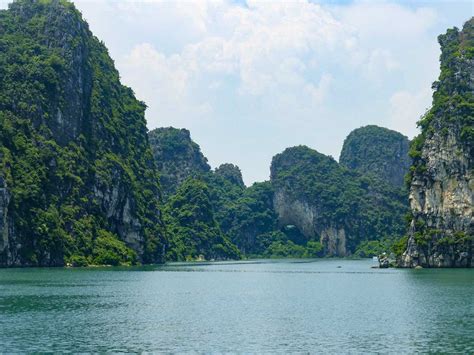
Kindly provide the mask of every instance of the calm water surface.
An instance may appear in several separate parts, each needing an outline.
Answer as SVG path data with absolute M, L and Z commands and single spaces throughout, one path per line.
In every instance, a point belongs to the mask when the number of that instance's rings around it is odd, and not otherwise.
M 352 353 L 369 352 L 410 353 L 415 352 L 474 353 L 474 270 L 371 270 L 372 260 L 355 261 L 331 259 L 310 261 L 275 261 L 196 264 L 175 264 L 164 266 L 136 268 L 48 269 L 0 269 L 0 352 L 70 351 L 79 352 L 95 351 L 220 352 L 303 352 Z

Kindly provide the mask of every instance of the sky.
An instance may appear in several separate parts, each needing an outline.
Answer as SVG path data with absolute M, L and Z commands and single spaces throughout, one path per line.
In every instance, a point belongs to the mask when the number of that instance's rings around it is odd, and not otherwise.
M 121 75 L 122 82 L 132 88 L 138 98 L 148 105 L 146 116 L 149 129 L 171 126 L 188 129 L 213 168 L 227 162 L 240 166 L 246 184 L 267 180 L 272 157 L 288 147 L 303 144 L 338 159 L 344 139 L 354 129 L 371 123 L 396 130 L 411 138 L 417 134 L 416 122 L 431 104 L 431 85 L 439 73 L 439 47 L 436 36 L 455 26 L 459 27 L 474 14 L 474 1 L 258 1 L 235 1 L 75 0 L 75 4 L 88 22 L 93 33 L 105 43 Z M 0 0 L 1 9 L 10 1 Z

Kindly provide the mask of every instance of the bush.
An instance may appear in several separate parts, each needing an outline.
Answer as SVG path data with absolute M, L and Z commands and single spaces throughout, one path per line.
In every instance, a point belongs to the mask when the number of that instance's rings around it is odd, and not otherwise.
M 74 267 L 85 267 L 89 265 L 89 263 L 86 257 L 82 255 L 72 255 L 69 259 L 68 265 L 69 264 L 70 264 Z
M 373 241 L 365 241 L 359 244 L 359 245 L 354 254 L 355 256 L 363 258 L 366 258 L 380 255 L 384 252 L 387 252 L 387 246 L 381 241 L 375 240 L 371 240 Z
M 407 249 L 408 237 L 409 236 L 404 236 L 393 244 L 391 249 L 394 253 L 396 257 L 400 257 L 405 251 Z
M 115 266 L 120 265 L 133 265 L 137 263 L 137 253 L 125 245 L 125 243 L 119 240 L 110 232 L 103 230 L 99 230 L 97 239 L 95 240 L 95 244 L 93 252 L 93 264 L 100 265 L 111 265 Z

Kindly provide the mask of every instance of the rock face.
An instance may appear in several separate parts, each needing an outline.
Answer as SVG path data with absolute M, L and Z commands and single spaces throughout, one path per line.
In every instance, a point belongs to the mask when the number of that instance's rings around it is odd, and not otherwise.
M 160 181 L 165 195 L 168 196 L 176 192 L 178 186 L 182 183 L 189 177 L 196 176 L 206 173 L 210 171 L 210 167 L 200 149 L 199 145 L 192 141 L 189 130 L 183 129 L 179 129 L 171 127 L 165 128 L 158 128 L 149 132 L 149 140 L 157 166 L 160 172 Z
M 156 129 L 148 133 L 156 163 L 160 171 L 160 179 L 165 195 L 166 203 L 165 216 L 168 223 L 168 235 L 170 239 L 170 246 L 167 256 L 168 260 L 196 259 L 199 255 L 206 259 L 241 258 L 236 246 L 239 242 L 240 251 L 247 252 L 247 244 L 242 240 L 244 235 L 253 241 L 256 233 L 263 229 L 267 228 L 268 216 L 261 211 L 260 200 L 256 201 L 253 190 L 249 191 L 249 196 L 245 196 L 246 190 L 239 167 L 228 162 L 211 171 L 206 158 L 202 153 L 198 144 L 193 141 L 188 130 L 170 127 Z M 202 218 L 202 220 L 190 221 L 181 209 L 192 210 L 197 219 Z M 209 207 L 212 211 L 204 212 Z M 203 231 L 207 225 L 207 231 Z
M 370 173 L 382 179 L 391 183 L 395 186 L 403 186 L 404 182 L 404 177 L 407 173 L 411 164 L 411 160 L 408 154 L 409 148 L 409 142 L 408 138 L 398 132 L 374 125 L 370 125 L 353 130 L 345 140 L 339 160 L 340 164 L 350 169 L 354 169 L 364 174 Z
M 60 0 L 17 0 L 0 13 L 0 116 L 0 168 L 0 266 L 24 265 L 56 266 L 80 258 L 94 264 L 94 260 L 104 260 L 104 253 L 114 254 L 118 250 L 129 250 L 143 262 L 159 262 L 163 260 L 166 241 L 162 233 L 158 178 L 148 140 L 144 115 L 145 105 L 135 98 L 131 89 L 121 85 L 118 74 L 104 45 L 91 34 L 86 23 L 71 2 Z M 98 235 L 105 236 L 99 246 L 96 242 Z
M 325 255 L 344 256 L 352 253 L 360 241 L 378 239 L 385 236 L 400 235 L 403 230 L 403 214 L 406 210 L 403 193 L 398 189 L 340 166 L 336 161 L 305 146 L 300 146 L 287 149 L 273 158 L 271 168 L 271 182 L 274 189 L 274 207 L 280 226 L 293 225 L 308 239 L 318 239 L 323 246 Z
M 473 267 L 473 245 L 474 223 L 472 211 L 474 183 L 473 173 L 474 145 L 474 19 L 470 19 L 464 26 L 463 30 L 449 29 L 446 34 L 439 37 L 442 52 L 441 57 L 441 72 L 439 80 L 434 85 L 433 105 L 431 109 L 419 123 L 422 132 L 412 143 L 411 152 L 414 162 L 411 171 L 410 202 L 413 217 L 410 228 L 407 248 L 399 260 L 399 265 L 403 267 Z
M 323 212 L 321 208 L 312 204 L 304 199 L 293 199 L 291 196 L 291 191 L 284 191 L 278 189 L 274 196 L 274 208 L 278 216 L 278 222 L 280 226 L 289 225 L 295 225 L 303 235 L 310 239 L 318 239 L 324 247 L 325 254 L 331 256 L 346 256 L 351 253 L 346 247 L 347 238 L 343 223 L 327 222 L 320 222 L 320 217 Z
M 9 253 L 8 247 L 9 245 L 9 233 L 10 235 L 9 226 L 9 217 L 8 208 L 10 201 L 10 194 L 8 190 L 4 179 L 0 177 L 0 251 L 6 251 L 6 257 L 9 257 L 8 253 Z

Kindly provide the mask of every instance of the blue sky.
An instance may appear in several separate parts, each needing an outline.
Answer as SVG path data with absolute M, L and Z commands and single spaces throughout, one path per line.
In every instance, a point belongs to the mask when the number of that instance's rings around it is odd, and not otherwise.
M 321 1 L 262 2 L 256 1 L 116 1 L 76 0 L 76 6 L 80 9 L 95 35 L 106 43 L 126 85 L 131 86 L 139 98 L 148 104 L 147 121 L 150 129 L 162 126 L 187 127 L 214 168 L 225 161 L 239 165 L 247 184 L 268 179 L 271 157 L 292 145 L 304 144 L 337 159 L 345 137 L 354 129 L 367 124 L 375 124 L 397 130 L 411 138 L 417 133 L 416 122 L 431 104 L 431 85 L 439 73 L 437 35 L 445 32 L 448 27 L 460 27 L 474 12 L 472 2 L 466 1 Z M 7 0 L 0 0 L 0 7 L 6 7 Z

